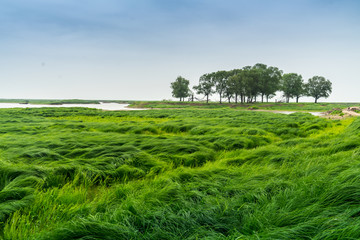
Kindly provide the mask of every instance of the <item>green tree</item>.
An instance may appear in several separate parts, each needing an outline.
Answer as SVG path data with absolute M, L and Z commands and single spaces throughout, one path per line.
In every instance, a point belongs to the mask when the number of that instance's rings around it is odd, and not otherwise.
M 305 94 L 305 87 L 304 82 L 302 76 L 295 73 L 287 73 L 282 76 L 281 83 L 281 89 L 284 93 L 285 98 L 287 103 L 289 102 L 289 99 L 295 97 L 298 104 L 298 98 Z
M 275 92 L 279 90 L 279 86 L 282 75 L 282 71 L 275 67 L 265 65 L 265 64 L 258 63 L 253 66 L 254 67 L 252 68 L 257 70 L 256 74 L 258 74 L 257 78 L 258 78 L 259 83 L 258 87 L 262 103 L 264 100 L 264 95 L 266 98 L 267 103 L 268 99 L 275 95 Z
M 189 96 L 190 89 L 189 88 L 189 80 L 187 80 L 184 78 L 180 76 L 179 75 L 175 81 L 171 83 L 172 92 L 172 96 L 181 100 L 179 101 L 184 101 L 184 98 Z
M 213 81 L 216 91 L 219 95 L 220 101 L 220 105 L 222 102 L 222 100 L 225 89 L 226 91 L 227 83 L 228 73 L 225 71 L 217 71 L 219 72 L 212 73 L 212 77 Z
M 244 93 L 247 98 L 247 103 L 256 102 L 256 97 L 259 95 L 260 91 L 260 86 L 259 88 L 260 82 L 260 76 L 259 69 L 253 68 L 249 66 L 245 66 L 247 67 L 244 67 L 242 73 L 243 73 Z
M 243 103 L 244 91 L 243 71 L 240 69 L 235 69 L 231 71 L 230 75 L 231 75 L 228 79 L 228 86 L 231 90 L 231 91 L 235 96 L 235 103 L 239 102 L 238 101 L 238 96 L 240 96 L 240 100 L 242 104 Z
M 209 100 L 209 96 L 210 96 L 214 93 L 213 86 L 214 88 L 214 83 L 213 83 L 211 74 L 205 74 L 201 76 L 199 80 L 199 85 L 194 86 L 193 88 L 196 92 L 197 94 L 201 94 L 205 95 L 207 104 Z
M 332 83 L 328 80 L 321 76 L 315 76 L 310 79 L 309 79 L 307 85 L 306 83 L 306 88 L 307 96 L 309 96 L 314 97 L 315 101 L 316 104 L 317 102 L 317 100 L 322 97 L 327 98 L 331 94 L 332 90 Z
M 229 79 L 227 79 L 226 86 L 223 93 L 223 97 L 227 98 L 228 99 L 228 103 L 230 103 L 232 98 L 233 98 L 235 93 L 235 89 L 232 87 L 230 81 L 229 83 Z
M 277 67 L 270 66 L 267 68 L 266 75 L 268 81 L 266 81 L 266 87 L 265 94 L 267 103 L 269 99 L 270 97 L 271 99 L 274 95 L 275 96 L 276 91 L 280 90 L 280 82 L 282 77 L 283 71 L 278 69 Z

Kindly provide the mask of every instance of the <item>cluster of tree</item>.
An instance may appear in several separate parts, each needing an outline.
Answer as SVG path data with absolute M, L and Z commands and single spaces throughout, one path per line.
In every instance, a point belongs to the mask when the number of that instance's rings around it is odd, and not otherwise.
M 220 103 L 222 103 L 222 99 L 226 98 L 230 103 L 233 98 L 236 104 L 239 100 L 241 103 L 248 102 L 246 103 L 256 102 L 259 96 L 264 103 L 264 97 L 267 102 L 270 98 L 274 97 L 277 91 L 282 91 L 287 103 L 290 98 L 295 98 L 297 103 L 301 96 L 309 96 L 314 97 L 316 103 L 319 98 L 323 97 L 327 98 L 332 91 L 332 85 L 330 81 L 321 76 L 314 76 L 305 83 L 301 75 L 294 73 L 283 74 L 283 72 L 276 67 L 269 66 L 259 63 L 252 66 L 247 66 L 240 69 L 236 69 L 229 71 L 219 71 L 202 75 L 199 80 L 199 84 L 193 87 L 197 94 L 203 94 L 208 103 L 210 95 L 216 93 L 219 95 Z M 189 81 L 179 76 L 171 85 L 173 92 L 173 97 L 180 98 L 180 101 L 193 94 L 189 87 Z

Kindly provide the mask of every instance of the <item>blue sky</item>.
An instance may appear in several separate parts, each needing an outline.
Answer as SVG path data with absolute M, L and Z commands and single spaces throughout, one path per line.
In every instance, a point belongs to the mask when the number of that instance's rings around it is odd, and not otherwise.
M 315 75 L 321 75 L 333 81 L 333 94 L 326 101 L 360 101 L 358 93 L 360 70 L 358 66 L 360 61 L 360 1 L 341 0 L 271 0 L 85 0 L 1 0 L 0 6 L 0 78 L 2 85 L 0 89 L 0 98 L 68 98 L 101 99 L 159 100 L 171 98 L 170 82 L 174 81 L 178 75 L 182 75 L 195 85 L 202 74 L 219 70 L 228 70 L 254 64 L 259 62 L 278 67 L 285 72 L 295 72 L 301 74 L 306 80 Z

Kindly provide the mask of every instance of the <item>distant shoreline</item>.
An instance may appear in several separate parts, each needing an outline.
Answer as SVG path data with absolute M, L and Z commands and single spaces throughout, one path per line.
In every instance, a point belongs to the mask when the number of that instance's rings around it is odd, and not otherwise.
M 55 104 L 39 104 L 25 103 L 27 104 L 21 103 L 8 103 L 0 102 L 0 109 L 5 109 L 18 108 L 22 109 L 31 108 L 71 108 L 75 107 L 86 108 L 91 108 L 103 110 L 108 111 L 119 111 L 140 110 L 146 110 L 144 109 L 129 108 L 129 104 L 115 103 L 102 103 L 104 102 L 96 103 L 85 103 L 77 104 L 79 103 L 74 103 L 68 104 L 70 103 L 59 104 L 61 103 Z

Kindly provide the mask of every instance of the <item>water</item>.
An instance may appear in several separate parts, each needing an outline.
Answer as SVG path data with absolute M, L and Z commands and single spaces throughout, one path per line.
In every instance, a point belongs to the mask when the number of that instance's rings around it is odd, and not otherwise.
M 54 107 L 58 107 L 56 108 L 63 107 L 75 107 L 94 108 L 104 110 L 113 110 L 111 111 L 120 110 L 144 110 L 142 109 L 128 108 L 126 107 L 130 104 L 109 103 L 91 104 L 67 104 L 55 105 L 35 104 L 29 104 L 9 103 L 0 103 L 0 108 L 33 108 Z
M 295 111 L 273 111 L 274 113 L 289 114 L 295 113 Z M 322 112 L 306 112 L 309 113 L 315 116 L 321 116 L 325 114 Z
M 77 107 L 92 108 L 111 111 L 130 110 L 144 110 L 146 109 L 136 108 L 128 108 L 129 104 L 110 103 L 90 104 L 66 104 L 56 105 L 34 104 L 30 104 L 8 103 L 0 103 L 0 108 L 32 108 L 53 107 Z M 294 111 L 268 111 L 271 112 L 285 114 L 291 114 L 296 112 Z M 307 112 L 315 116 L 321 116 L 325 113 L 321 112 Z

